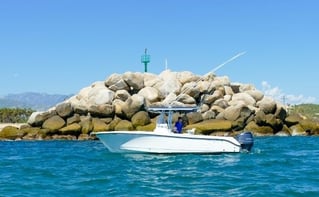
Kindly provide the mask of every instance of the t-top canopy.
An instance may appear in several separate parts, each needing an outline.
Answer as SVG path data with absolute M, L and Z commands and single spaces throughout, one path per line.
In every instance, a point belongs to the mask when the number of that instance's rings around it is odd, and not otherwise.
M 169 112 L 194 112 L 198 110 L 198 107 L 180 107 L 169 106 L 165 107 L 150 107 L 146 108 L 148 112 L 149 111 L 154 112 L 154 113 Z

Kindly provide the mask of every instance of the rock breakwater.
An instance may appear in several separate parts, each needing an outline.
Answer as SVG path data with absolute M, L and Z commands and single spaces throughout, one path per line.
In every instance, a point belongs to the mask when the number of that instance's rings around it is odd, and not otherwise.
M 34 139 L 76 139 L 85 140 L 95 138 L 90 136 L 90 132 L 121 130 L 154 130 L 157 115 L 147 111 L 147 107 L 153 106 L 199 106 L 199 111 L 186 114 L 174 114 L 173 120 L 182 115 L 186 124 L 185 129 L 195 128 L 197 134 L 214 135 L 233 135 L 243 130 L 251 130 L 256 136 L 275 135 L 295 135 L 318 134 L 319 128 L 318 124 L 305 120 L 300 117 L 288 117 L 285 106 L 266 96 L 252 85 L 248 84 L 232 83 L 227 76 L 217 76 L 213 74 L 202 76 L 196 75 L 190 72 L 173 72 L 166 70 L 158 75 L 150 73 L 127 72 L 123 74 L 113 74 L 104 81 L 99 81 L 79 91 L 79 93 L 50 109 L 42 112 L 34 112 L 30 117 L 27 125 L 22 128 L 17 128 L 13 126 L 6 126 L 0 133 L 0 139 L 21 139 L 25 140 Z

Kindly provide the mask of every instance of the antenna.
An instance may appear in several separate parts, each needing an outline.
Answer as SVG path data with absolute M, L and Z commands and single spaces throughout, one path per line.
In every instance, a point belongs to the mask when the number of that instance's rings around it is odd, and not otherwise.
M 243 52 L 239 53 L 226 61 L 216 67 L 205 75 L 216 72 L 218 70 L 224 66 L 225 65 L 233 61 L 239 57 L 245 54 L 247 52 Z

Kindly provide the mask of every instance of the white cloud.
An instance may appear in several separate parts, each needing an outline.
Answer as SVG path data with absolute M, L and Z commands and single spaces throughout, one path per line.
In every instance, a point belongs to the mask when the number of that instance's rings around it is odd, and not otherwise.
M 315 103 L 316 99 L 315 97 L 305 97 L 305 96 L 301 94 L 297 95 L 287 94 L 282 91 L 279 87 L 272 87 L 267 81 L 263 81 L 262 84 L 262 89 L 265 95 L 273 98 L 278 101 L 282 102 L 284 104 L 294 104 L 311 103 Z

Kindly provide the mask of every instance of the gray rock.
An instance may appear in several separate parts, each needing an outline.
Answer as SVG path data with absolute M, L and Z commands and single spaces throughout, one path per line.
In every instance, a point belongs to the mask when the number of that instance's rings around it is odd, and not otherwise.
M 129 98 L 122 107 L 122 111 L 126 117 L 130 120 L 135 113 L 141 110 L 144 106 L 144 97 L 143 97 L 139 95 L 135 94 Z
M 236 103 L 235 104 L 239 102 L 240 101 L 242 101 L 246 104 L 244 105 L 251 106 L 255 106 L 256 102 L 254 98 L 250 95 L 247 93 L 236 93 L 238 94 L 234 94 L 232 97 L 232 103 Z
M 114 105 L 107 104 L 103 104 L 101 105 L 91 105 L 88 111 L 89 111 L 90 114 L 95 117 L 113 117 L 114 115 L 115 109 Z
M 67 103 L 61 103 L 56 106 L 56 111 L 59 116 L 63 118 L 65 118 L 71 116 L 73 112 L 73 109 L 71 103 L 65 102 Z
M 149 124 L 151 122 L 150 119 L 149 115 L 148 113 L 144 111 L 139 111 L 141 112 L 137 112 L 132 118 L 131 121 L 134 127 L 137 128 L 139 126 L 143 126 Z
M 134 90 L 134 92 L 138 92 L 140 90 L 144 87 L 144 77 L 142 73 L 137 73 L 139 72 L 134 73 L 130 72 L 125 72 L 122 77 L 125 82 L 127 83 L 131 90 Z
M 159 92 L 156 88 L 152 87 L 145 87 L 139 91 L 138 94 L 142 96 L 151 103 L 156 102 L 160 100 L 160 96 Z
M 115 95 L 115 99 L 121 99 L 119 100 L 125 101 L 131 96 L 127 90 L 119 90 L 117 91 L 116 91 Z
M 48 110 L 50 111 L 42 112 L 33 112 L 29 118 L 27 123 L 31 125 L 32 126 L 41 126 L 45 120 L 46 120 L 51 117 L 56 115 L 56 111 L 54 110 Z
M 185 84 L 191 82 L 197 81 L 201 78 L 200 77 L 188 71 L 185 71 L 177 73 L 177 78 L 180 82 L 181 84 Z
M 203 121 L 203 118 L 200 112 L 190 112 L 192 113 L 187 113 L 187 117 L 189 124 L 193 124 Z
M 74 123 L 78 123 L 82 120 L 80 120 L 80 115 L 79 114 L 75 114 L 71 117 L 67 118 L 67 125 L 73 124 Z
M 109 89 L 105 87 L 98 87 L 91 89 L 91 90 L 88 95 L 88 105 L 99 105 L 108 104 L 112 104 L 112 102 L 114 98 L 114 92 Z
M 60 129 L 65 125 L 65 121 L 60 116 L 56 115 L 49 118 L 50 119 L 45 120 L 42 126 L 42 128 L 47 129 L 51 131 L 55 131 Z
M 196 104 L 196 102 L 194 98 L 186 94 L 180 94 L 177 99 L 177 101 L 185 104 Z
M 273 98 L 268 97 L 264 97 L 261 101 L 257 102 L 257 107 L 261 108 L 259 109 L 265 112 L 265 114 L 274 113 L 275 113 L 276 109 L 276 103 Z

